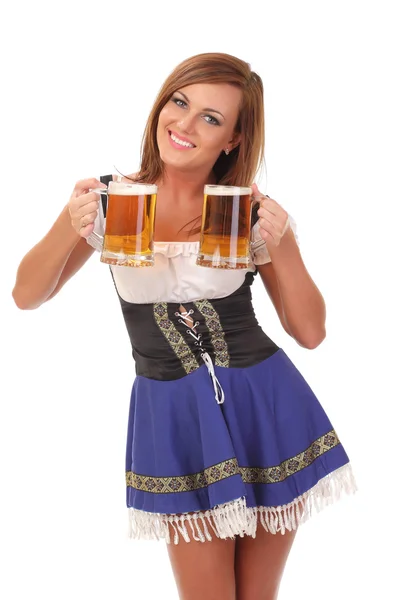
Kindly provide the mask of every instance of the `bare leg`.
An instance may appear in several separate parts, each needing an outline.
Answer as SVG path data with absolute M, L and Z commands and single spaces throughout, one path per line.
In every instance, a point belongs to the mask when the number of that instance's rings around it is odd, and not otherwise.
M 277 600 L 279 587 L 284 568 L 297 531 L 286 531 L 283 535 L 279 532 L 275 534 L 269 533 L 258 523 L 256 537 L 245 536 L 241 538 L 236 538 L 236 547 L 235 568 L 237 600 Z
M 212 541 L 199 542 L 194 540 L 188 528 L 190 542 L 185 542 L 181 537 L 178 545 L 168 544 L 167 548 L 179 594 L 180 600 L 235 600 L 235 573 L 234 569 L 235 553 L 235 540 L 221 540 L 212 533 Z M 173 540 L 173 531 L 171 530 L 171 537 Z

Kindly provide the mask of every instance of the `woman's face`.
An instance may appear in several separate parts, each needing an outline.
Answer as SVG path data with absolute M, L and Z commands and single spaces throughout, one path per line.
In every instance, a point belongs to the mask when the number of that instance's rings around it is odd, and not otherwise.
M 207 169 L 211 170 L 221 152 L 226 149 L 232 150 L 239 140 L 235 133 L 235 126 L 237 122 L 242 94 L 240 89 L 230 84 L 220 83 L 203 83 L 191 85 L 181 88 L 173 94 L 160 113 L 157 130 L 157 141 L 161 158 L 166 165 L 182 170 L 189 171 L 196 169 Z

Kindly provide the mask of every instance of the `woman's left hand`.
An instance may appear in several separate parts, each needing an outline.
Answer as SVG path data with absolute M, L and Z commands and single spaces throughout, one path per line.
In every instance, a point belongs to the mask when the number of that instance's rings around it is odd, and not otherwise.
M 267 246 L 273 246 L 278 247 L 283 236 L 289 228 L 289 215 L 277 202 L 269 197 L 262 194 L 259 190 L 256 184 L 252 184 L 253 195 L 260 203 L 260 208 L 258 209 L 260 233 L 261 237 L 265 240 Z

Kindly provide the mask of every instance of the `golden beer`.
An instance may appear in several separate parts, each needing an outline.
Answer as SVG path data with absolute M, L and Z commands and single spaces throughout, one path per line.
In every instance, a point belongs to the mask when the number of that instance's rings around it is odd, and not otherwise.
M 231 186 L 205 185 L 199 253 L 196 261 L 197 265 L 215 268 L 234 269 L 247 268 L 249 264 L 249 254 L 251 219 L 252 192 L 251 188 Z
M 150 266 L 154 265 L 153 242 L 157 189 L 156 185 L 136 184 L 128 184 L 120 182 L 110 182 L 108 189 L 108 196 L 105 231 L 102 254 L 100 260 L 105 263 L 114 265 L 138 267 L 143 266 Z

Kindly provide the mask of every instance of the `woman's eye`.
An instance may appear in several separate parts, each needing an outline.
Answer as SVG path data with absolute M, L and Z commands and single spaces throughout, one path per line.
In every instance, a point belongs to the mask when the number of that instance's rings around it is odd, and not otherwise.
M 219 121 L 215 118 L 210 115 L 205 115 L 204 118 L 206 121 L 207 122 L 213 125 L 220 125 Z
M 172 99 L 174 103 L 181 107 L 185 107 L 186 105 L 186 104 L 182 99 L 175 97 Z
M 204 118 L 206 122 L 212 125 L 220 125 L 220 123 L 215 117 L 206 114 L 203 118 Z M 187 103 L 185 101 L 178 97 L 172 97 L 172 102 L 173 102 L 178 106 L 182 108 L 186 108 L 187 107 Z

